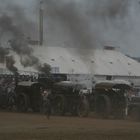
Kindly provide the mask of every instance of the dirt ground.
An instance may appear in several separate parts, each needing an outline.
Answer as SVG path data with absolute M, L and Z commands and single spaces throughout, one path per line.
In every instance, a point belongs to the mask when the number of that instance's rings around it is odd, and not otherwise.
M 126 140 L 124 139 L 131 140 L 140 140 L 140 122 L 136 122 L 125 120 L 107 120 L 95 119 L 92 117 L 85 118 L 73 117 L 61 117 L 53 116 L 48 120 L 45 116 L 41 114 L 23 113 L 14 113 L 1 111 L 0 114 L 0 140 L 53 140 L 104 140 Z

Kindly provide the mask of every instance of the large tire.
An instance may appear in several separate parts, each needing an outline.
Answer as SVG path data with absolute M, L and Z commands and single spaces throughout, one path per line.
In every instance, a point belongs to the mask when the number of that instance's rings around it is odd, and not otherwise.
M 13 109 L 13 108 L 16 104 L 16 97 L 14 92 L 10 92 L 12 93 L 9 93 L 8 98 L 8 102 L 7 100 L 8 104 L 7 102 L 8 109 L 11 109 L 9 110 Z
M 34 113 L 35 112 L 41 112 L 42 102 L 41 97 L 37 96 L 39 97 L 34 98 L 36 97 L 32 98 L 29 99 L 31 100 L 30 103 L 31 107 Z
M 79 105 L 78 106 L 78 116 L 81 117 L 87 117 L 89 113 L 89 103 L 86 97 L 84 96 L 85 97 L 81 100 L 80 101 Z
M 114 119 L 125 119 L 125 107 L 123 105 L 115 105 L 117 106 L 112 109 L 114 110 L 112 114 L 113 114 Z M 118 103 L 119 104 L 119 100 Z
M 23 93 L 22 93 L 18 95 L 17 100 L 17 108 L 19 112 L 26 112 L 28 109 L 28 100 L 29 100 L 27 95 Z
M 54 98 L 53 102 L 52 113 L 55 115 L 64 115 L 65 113 L 65 97 L 62 95 L 56 95 Z
M 111 113 L 111 102 L 108 96 L 106 95 L 101 95 L 97 96 L 97 97 L 95 101 L 95 108 L 97 115 L 104 118 L 108 118 Z

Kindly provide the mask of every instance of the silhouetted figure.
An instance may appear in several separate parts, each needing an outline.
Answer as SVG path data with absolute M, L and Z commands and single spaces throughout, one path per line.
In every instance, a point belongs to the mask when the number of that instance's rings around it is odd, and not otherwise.
M 51 91 L 50 90 L 46 90 L 44 91 L 42 97 L 43 95 L 43 107 L 44 113 L 48 119 L 50 119 L 51 111 L 51 99 L 50 94 L 51 96 Z

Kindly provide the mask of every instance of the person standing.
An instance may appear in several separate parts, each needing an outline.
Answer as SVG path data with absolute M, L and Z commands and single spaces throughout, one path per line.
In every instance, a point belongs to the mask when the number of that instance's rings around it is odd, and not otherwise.
M 44 113 L 48 119 L 50 119 L 51 111 L 51 90 L 44 90 L 43 95 L 43 107 Z

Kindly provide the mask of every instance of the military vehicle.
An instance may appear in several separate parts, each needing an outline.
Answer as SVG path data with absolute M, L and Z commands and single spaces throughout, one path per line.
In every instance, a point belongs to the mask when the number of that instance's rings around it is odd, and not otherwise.
M 64 81 L 56 82 L 52 84 L 51 85 L 49 81 L 47 86 L 47 83 L 43 81 L 41 84 L 41 82 L 37 82 L 26 81 L 22 82 L 19 82 L 15 89 L 15 90 L 17 97 L 17 109 L 22 112 L 26 112 L 29 108 L 33 110 L 34 111 L 40 111 L 42 107 L 42 93 L 46 90 L 51 92 L 50 97 L 51 106 L 52 114 L 57 115 L 62 115 L 69 114 L 83 116 L 87 116 L 89 112 L 89 106 L 88 101 L 85 95 L 81 92 L 83 87 L 84 86 L 80 84 L 76 84 L 69 81 Z
M 109 117 L 118 118 L 122 118 L 126 116 L 126 111 L 128 108 L 128 96 L 127 96 L 131 88 L 131 87 L 130 83 L 123 80 L 116 80 L 112 81 L 103 81 L 96 83 L 94 90 L 94 96 L 95 108 L 95 112 L 96 112 L 98 116 L 107 118 Z
M 83 116 L 87 116 L 89 112 L 89 103 L 85 94 L 82 92 L 84 87 L 85 87 L 83 84 L 77 83 L 71 81 L 67 81 L 67 79 L 65 75 L 59 75 L 55 74 L 57 75 L 51 75 L 48 77 L 43 76 L 41 75 L 38 80 L 39 82 L 44 84 L 46 86 L 46 90 L 49 90 L 51 93 L 50 98 L 52 114 L 57 115 L 64 115 L 68 114 L 75 115 Z
M 55 79 L 51 77 L 52 78 L 45 78 L 37 80 L 40 82 L 33 82 L 29 81 L 19 82 L 15 89 L 17 97 L 17 106 L 18 110 L 24 112 L 28 110 L 29 108 L 33 110 L 34 111 L 40 111 L 42 107 L 42 94 L 45 90 L 49 90 L 50 92 L 51 111 L 53 115 L 63 115 L 67 114 L 83 116 L 84 117 L 88 115 L 90 111 L 94 111 L 99 117 L 107 118 L 111 117 L 116 118 L 123 118 L 127 116 L 128 115 L 135 116 L 133 115 L 139 114 L 140 110 L 139 111 L 140 105 L 140 101 L 138 97 L 134 97 L 130 99 L 129 94 L 132 89 L 131 85 L 129 82 L 122 80 L 118 80 L 110 81 L 108 80 L 95 83 L 92 93 L 85 89 L 85 85 L 84 84 L 76 83 L 69 81 L 64 81 L 60 78 Z
M 85 94 L 82 92 L 83 86 L 82 84 L 79 84 L 68 81 L 62 81 L 54 84 L 52 90 L 51 88 L 52 102 L 52 110 L 53 114 L 60 115 L 70 114 L 75 115 L 83 116 L 84 117 L 88 115 L 89 111 L 89 104 Z
M 7 109 L 12 109 L 15 105 L 16 96 L 14 92 L 15 85 L 13 79 L 14 78 L 10 75 L 0 75 L 0 108 L 6 109 L 9 108 Z
M 44 89 L 45 89 L 45 85 L 41 84 L 43 83 L 28 81 L 22 81 L 24 82 L 19 82 L 16 87 L 15 90 L 17 98 L 16 103 L 17 103 L 17 107 L 18 111 L 22 112 L 26 112 L 29 108 L 33 110 L 35 112 L 40 111 L 41 107 L 42 99 L 42 95 L 41 95 Z

